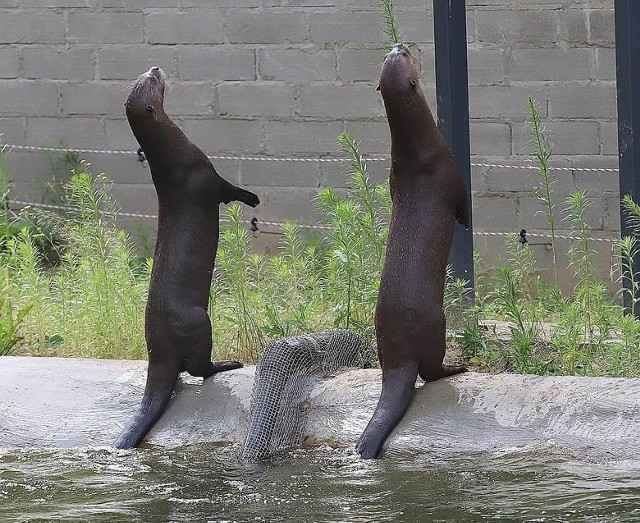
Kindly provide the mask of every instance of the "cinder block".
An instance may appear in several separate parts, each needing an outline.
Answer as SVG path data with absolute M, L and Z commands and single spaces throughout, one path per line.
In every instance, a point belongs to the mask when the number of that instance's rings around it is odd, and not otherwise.
M 529 231 L 535 230 L 545 230 L 549 229 L 549 225 L 546 211 L 541 201 L 536 196 L 521 196 L 518 200 L 518 215 L 517 224 L 514 229 L 519 230 L 523 228 Z M 556 205 L 554 209 L 554 214 L 556 222 L 556 227 L 560 227 L 561 214 L 560 212 L 564 205 L 556 198 Z M 473 215 L 475 220 L 477 215 Z
M 602 155 L 618 155 L 618 127 L 617 122 L 600 122 L 600 129 L 601 151 Z
M 615 194 L 606 195 L 604 198 L 605 213 L 603 226 L 605 231 L 611 231 L 614 233 L 621 231 L 621 224 L 620 205 L 621 199 L 619 193 L 613 193 Z
M 550 152 L 555 155 L 595 155 L 600 154 L 600 141 L 598 124 L 594 121 L 544 121 L 544 127 L 549 138 Z M 523 126 L 513 125 L 513 147 L 514 153 L 519 154 L 532 151 L 530 131 Z
M 178 0 L 137 0 L 133 2 L 130 0 L 86 0 L 89 7 L 104 8 L 116 8 L 123 11 L 139 11 L 150 8 L 174 8 L 178 7 Z
M 242 7 L 247 8 L 256 7 L 260 7 L 260 0 L 216 0 L 215 5 L 216 8 L 238 8 Z M 180 6 L 183 8 L 194 8 L 196 7 L 209 8 L 213 7 L 210 0 L 180 0 Z M 263 2 L 266 8 L 267 5 Z
M 268 121 L 266 125 L 267 146 L 270 152 L 275 154 L 288 153 L 309 153 L 330 154 L 338 151 L 337 144 L 338 135 L 343 131 L 342 123 L 337 121 L 327 122 L 298 122 Z
M 479 41 L 507 44 L 512 43 L 537 43 L 541 41 L 548 43 L 556 42 L 558 38 L 558 15 L 556 11 L 523 10 L 487 10 L 475 10 L 476 35 Z
M 319 167 L 319 163 L 303 162 L 284 162 L 242 161 L 241 170 L 241 183 L 243 186 L 266 187 L 293 187 L 316 188 L 320 186 L 319 182 L 320 176 Z
M 344 188 L 348 186 L 347 175 L 349 171 L 348 161 L 346 160 L 341 162 L 323 163 L 319 164 L 320 175 L 319 180 L 319 186 L 322 187 Z M 370 166 L 368 163 L 367 168 L 371 177 Z
M 157 45 L 151 46 L 146 45 L 142 46 L 110 46 L 98 49 L 99 78 L 104 79 L 124 80 L 132 82 L 140 75 L 153 66 L 159 66 L 170 78 L 176 74 L 176 68 L 174 47 Z
M 123 184 L 119 183 L 113 185 L 110 191 L 117 203 L 119 208 L 124 212 L 130 213 L 151 214 L 157 214 L 157 198 L 154 186 L 151 184 Z M 132 168 L 139 168 L 135 164 Z
M 52 116 L 58 114 L 58 87 L 54 82 L 44 81 L 19 81 L 5 80 L 0 82 L 0 114 L 5 115 L 11 115 L 30 116 L 34 115 L 47 116 Z
M 482 177 L 484 181 L 484 187 L 489 194 L 493 193 L 500 194 L 515 192 L 527 193 L 531 193 L 535 187 L 539 185 L 540 181 L 538 176 L 535 171 L 495 167 L 482 169 Z M 513 162 L 517 165 L 521 162 Z M 493 162 L 483 162 L 482 163 L 495 163 Z
M 502 230 L 516 230 L 516 209 L 517 201 L 514 197 L 493 195 L 489 196 L 475 195 L 472 200 L 474 228 L 481 230 L 487 230 L 491 231 Z
M 57 118 L 43 117 L 26 121 L 26 139 L 28 145 L 40 146 L 47 145 L 56 147 L 60 145 L 79 148 L 102 148 L 105 143 L 105 135 L 103 122 L 97 118 Z
M 175 118 L 181 115 L 205 115 L 213 113 L 213 89 L 211 83 L 191 83 L 179 82 L 172 86 L 165 96 L 165 110 L 171 117 Z
M 38 196 L 42 196 L 46 187 L 46 180 L 50 179 L 53 173 L 50 157 L 41 152 L 10 150 L 5 152 L 5 160 L 7 167 L 8 177 L 10 181 L 22 183 L 28 182 L 38 189 Z M 12 191 L 11 198 L 16 199 L 19 197 Z
M 524 118 L 527 114 L 527 97 L 532 96 L 538 103 L 541 116 L 546 116 L 546 91 L 544 87 L 537 85 L 521 85 L 497 86 L 470 86 L 469 90 L 470 98 L 470 115 L 472 119 L 509 117 L 516 118 Z
M 356 122 L 350 121 L 345 124 L 346 129 L 359 144 L 360 153 L 363 157 L 372 156 L 382 156 L 390 154 L 391 142 L 389 127 L 386 120 L 376 121 Z
M 220 46 L 181 46 L 177 48 L 178 64 L 178 74 L 181 80 L 233 81 L 256 80 L 255 51 L 251 49 L 242 49 L 226 45 Z
M 344 81 L 366 81 L 372 83 L 378 82 L 378 80 L 385 53 L 384 49 L 356 49 L 344 47 L 337 50 L 338 66 L 340 79 Z
M 22 0 L 21 7 L 26 8 L 82 8 L 87 7 L 87 0 Z
M 511 129 L 509 123 L 479 122 L 470 122 L 470 141 L 472 154 L 500 156 L 509 156 L 511 152 Z
M 289 84 L 277 82 L 226 82 L 216 86 L 220 114 L 225 115 L 252 116 L 290 116 L 294 114 L 295 108 L 295 96 L 293 84 Z
M 139 145 L 134 136 L 126 119 L 123 114 L 121 118 L 109 118 L 105 119 L 105 129 L 106 137 L 105 148 L 112 150 L 128 150 L 135 151 L 138 149 Z
M 11 202 L 24 202 L 34 204 L 43 203 L 43 200 L 46 200 L 47 191 L 45 178 L 41 177 L 39 181 L 31 181 L 27 182 L 15 181 L 10 180 L 9 186 L 9 204 L 12 209 L 17 210 L 27 206 L 21 204 Z M 22 162 L 19 162 L 20 167 L 18 169 L 10 168 L 9 174 L 22 168 Z M 16 166 L 12 163 L 11 167 Z
M 335 81 L 337 76 L 335 50 L 307 49 L 302 50 L 292 49 L 263 49 L 258 52 L 258 69 L 263 80 L 274 80 L 301 83 L 316 81 Z
M 74 83 L 62 84 L 61 88 L 62 92 L 62 106 L 63 114 L 68 115 L 82 114 L 91 115 L 97 115 L 101 114 L 115 116 L 124 115 L 125 111 L 124 104 L 128 94 L 122 91 L 123 84 L 102 82 L 87 82 L 85 83 Z
M 22 50 L 23 70 L 23 77 L 30 79 L 39 79 L 37 78 L 68 80 L 90 80 L 94 78 L 94 68 L 93 50 L 73 48 L 68 49 L 62 48 L 39 48 L 27 47 Z
M 598 80 L 616 80 L 616 64 L 615 49 L 607 48 L 595 48 L 595 64 L 596 62 L 595 77 Z
M 328 186 L 339 189 L 348 188 L 353 188 L 351 177 L 353 170 L 348 159 L 345 155 L 343 161 L 339 162 L 325 163 L 320 163 L 320 187 Z M 366 168 L 372 184 L 376 185 L 388 182 L 390 165 L 390 160 L 386 159 L 382 161 L 365 161 Z
M 241 161 L 228 159 L 212 159 L 211 161 L 217 173 L 226 180 L 236 185 L 242 185 L 240 181 Z
M 206 9 L 193 9 L 183 12 L 178 12 L 174 10 L 158 11 L 154 10 L 145 15 L 144 22 L 148 42 L 154 44 L 160 43 L 169 44 L 192 43 L 212 44 L 224 42 L 223 25 L 223 18 L 218 10 Z
M 12 11 L 3 12 L 0 18 L 0 44 L 9 43 L 65 43 L 66 22 L 64 13 L 51 11 L 16 10 Z
M 103 173 L 116 185 L 121 184 L 148 185 L 153 189 L 152 181 L 150 171 L 148 164 L 139 162 L 135 154 L 129 155 L 85 154 L 86 158 L 91 164 L 91 172 L 96 174 Z M 138 208 L 138 203 L 134 201 L 132 204 L 128 204 L 129 209 L 134 213 Z M 118 199 L 117 203 L 119 207 L 123 207 L 123 203 Z
M 319 44 L 324 43 L 374 43 L 380 45 L 386 41 L 383 18 L 379 12 L 350 12 L 339 11 L 335 12 L 312 12 L 307 15 L 312 41 Z
M 412 10 L 405 10 L 398 11 L 395 15 L 401 33 L 400 37 L 402 41 L 413 43 L 434 42 L 434 33 L 433 14 L 431 10 L 426 10 L 423 5 L 421 8 Z M 384 33 L 382 37 L 384 40 Z
M 615 42 L 615 32 L 614 9 L 595 9 L 588 12 L 590 29 L 590 38 L 592 43 L 609 44 L 613 45 Z
M 435 80 L 435 50 L 433 44 L 422 44 L 411 49 L 411 53 L 418 62 L 417 64 L 420 76 L 421 76 L 423 85 L 429 83 L 433 83 Z
M 614 192 L 619 190 L 619 177 L 617 173 L 613 172 L 594 172 L 576 171 L 575 173 L 576 187 L 587 191 L 591 194 L 592 198 L 601 198 L 604 193 L 609 192 Z
M 385 115 L 380 96 L 375 90 L 375 85 L 362 83 L 342 85 L 313 83 L 301 86 L 299 97 L 299 115 L 306 116 L 344 118 L 363 118 L 380 117 Z
M 294 188 L 272 187 L 263 187 L 243 186 L 248 190 L 254 192 L 259 195 L 261 201 L 260 205 L 246 214 L 247 217 L 252 216 L 256 216 L 259 221 L 267 221 L 276 222 L 293 221 L 299 223 L 316 223 L 318 217 L 311 212 L 315 207 L 315 199 L 318 192 L 318 188 Z
M 265 7 L 291 7 L 295 8 L 306 7 L 332 7 L 336 5 L 336 0 L 263 0 L 262 4 L 264 8 Z
M 69 15 L 69 27 L 68 38 L 70 42 L 103 44 L 112 43 L 141 43 L 143 39 L 143 15 L 139 13 L 105 12 L 99 12 L 71 11 Z
M 573 118 L 616 118 L 617 113 L 615 83 L 581 84 L 575 83 L 554 86 L 550 88 L 549 113 L 550 117 Z
M 592 51 L 588 49 L 580 49 L 570 48 L 566 49 L 556 48 L 533 48 L 529 49 L 512 49 L 507 62 L 507 78 L 516 81 L 539 81 L 548 80 L 552 81 L 575 80 L 585 80 L 590 78 L 590 64 Z
M 186 135 L 195 143 L 210 154 L 230 153 L 235 154 L 257 154 L 261 152 L 264 139 L 264 132 L 260 123 L 255 120 L 238 120 L 215 118 L 184 120 L 181 125 Z
M 580 8 L 576 9 L 571 9 L 563 10 L 560 14 L 560 25 L 559 27 L 561 40 L 573 44 L 586 44 L 590 43 L 587 10 Z
M 491 85 L 503 83 L 505 78 L 505 62 L 504 51 L 500 50 L 493 50 L 482 48 L 468 49 L 468 65 L 469 81 L 471 85 Z
M 26 136 L 25 131 L 25 119 L 21 117 L 8 117 L 0 116 L 0 149 L 3 144 L 12 144 L 21 145 L 25 143 Z
M 304 12 L 256 12 L 244 10 L 233 10 L 228 13 L 226 21 L 226 32 L 230 43 L 244 43 L 275 44 L 287 42 L 302 42 L 306 39 L 305 18 Z
M 0 78 L 5 79 L 9 79 L 18 78 L 18 49 L 11 47 L 2 47 L 0 50 Z

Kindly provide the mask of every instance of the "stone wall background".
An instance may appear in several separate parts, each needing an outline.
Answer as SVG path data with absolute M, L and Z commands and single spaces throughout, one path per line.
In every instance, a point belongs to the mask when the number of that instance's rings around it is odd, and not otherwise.
M 360 142 L 364 155 L 388 154 L 390 144 L 382 101 L 375 88 L 384 52 L 383 22 L 376 0 L 129 0 L 0 0 L 0 129 L 4 143 L 116 150 L 138 148 L 125 119 L 123 104 L 128 84 L 152 65 L 161 65 L 172 81 L 166 109 L 193 141 L 209 154 L 299 157 L 335 156 L 337 134 L 348 129 Z M 555 166 L 617 168 L 617 152 L 613 0 L 467 0 L 470 86 L 472 162 L 523 165 L 532 151 L 525 128 L 527 95 L 535 97 L 550 134 Z M 273 223 L 288 219 L 315 223 L 311 201 L 321 185 L 345 186 L 345 166 L 337 164 L 226 160 L 214 162 L 220 174 L 259 193 L 263 204 L 244 215 Z M 531 190 L 537 179 L 531 172 L 500 167 L 473 167 L 474 226 L 477 233 L 515 231 L 543 232 L 549 227 Z M 600 236 L 614 236 L 619 229 L 618 177 L 616 172 L 561 171 L 555 184 L 557 208 L 564 208 L 563 198 L 577 186 L 588 190 L 593 200 L 588 216 L 592 227 Z M 155 213 L 155 195 L 148 171 L 130 155 L 83 154 L 96 172 L 105 171 L 114 182 L 113 193 L 124 212 Z M 397 19 L 406 41 L 414 43 L 422 65 L 423 88 L 433 106 L 435 98 L 432 6 L 429 0 L 396 0 Z M 57 156 L 15 150 L 7 155 L 13 198 L 41 202 L 44 180 L 51 175 Z M 491 266 L 494 255 L 504 251 L 504 237 L 476 235 L 476 244 Z M 548 239 L 531 237 L 540 268 L 550 267 Z M 598 261 L 604 279 L 609 277 L 613 252 L 609 243 L 601 242 Z M 268 250 L 274 248 L 277 226 L 263 225 L 258 244 Z M 387 174 L 384 161 L 368 164 L 373 177 L 381 181 Z M 570 231 L 567 224 L 561 224 L 561 235 Z M 562 283 L 570 288 L 569 270 Z

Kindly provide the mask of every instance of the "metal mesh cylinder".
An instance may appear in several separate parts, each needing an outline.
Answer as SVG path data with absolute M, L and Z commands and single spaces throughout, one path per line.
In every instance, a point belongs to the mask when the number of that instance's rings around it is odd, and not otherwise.
M 366 339 L 354 332 L 346 330 L 333 330 L 275 340 L 266 347 L 256 369 L 247 434 L 242 454 L 244 459 L 252 461 L 266 459 L 299 445 L 301 441 L 306 420 L 307 400 L 315 382 L 343 368 L 370 367 L 373 356 L 373 349 Z

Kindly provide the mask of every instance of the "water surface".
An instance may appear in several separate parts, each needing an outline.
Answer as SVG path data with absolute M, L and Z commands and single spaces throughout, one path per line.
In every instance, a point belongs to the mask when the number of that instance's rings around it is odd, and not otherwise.
M 236 449 L 199 445 L 178 449 L 138 449 L 130 452 L 107 449 L 23 450 L 0 450 L 0 522 L 54 521 L 111 522 L 145 521 L 276 522 L 465 522 L 487 521 L 576 522 L 640 522 L 640 463 L 633 461 L 591 462 L 587 455 L 569 456 L 552 446 L 441 458 L 432 455 L 392 457 L 374 461 L 364 461 L 351 451 L 325 448 L 301 450 L 268 464 L 246 464 L 240 460 Z

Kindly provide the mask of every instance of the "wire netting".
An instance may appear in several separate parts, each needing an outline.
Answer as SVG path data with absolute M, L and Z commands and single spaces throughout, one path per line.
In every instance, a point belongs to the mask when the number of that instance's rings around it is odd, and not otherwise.
M 248 429 L 242 454 L 244 459 L 254 461 L 268 459 L 300 445 L 307 417 L 309 395 L 316 382 L 346 368 L 370 366 L 375 353 L 368 341 L 357 333 L 347 330 L 333 330 L 275 340 L 265 347 L 262 357 L 257 366 L 252 394 Z

